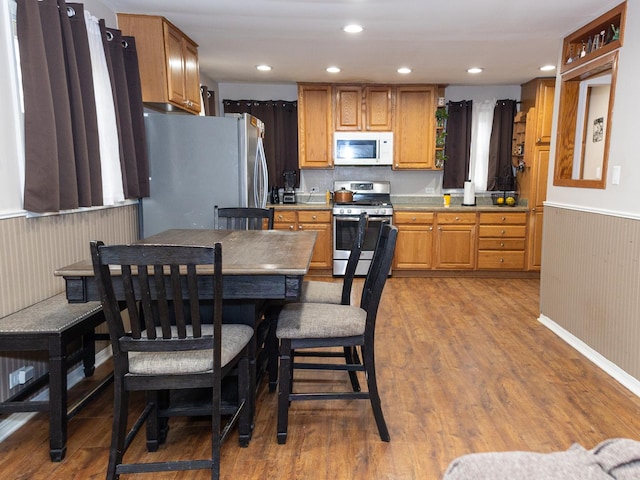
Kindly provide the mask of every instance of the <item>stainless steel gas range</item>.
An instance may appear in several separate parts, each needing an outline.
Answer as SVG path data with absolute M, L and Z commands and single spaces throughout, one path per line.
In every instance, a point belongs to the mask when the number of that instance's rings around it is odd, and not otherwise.
M 338 276 L 344 275 L 352 244 L 356 234 L 358 219 L 361 212 L 366 212 L 368 216 L 368 223 L 360 259 L 356 271 L 356 275 L 366 275 L 370 266 L 375 246 L 381 226 L 385 223 L 392 223 L 393 213 L 393 208 L 390 201 L 390 183 L 386 181 L 334 181 L 334 191 L 338 191 L 343 188 L 353 192 L 353 201 L 348 203 L 335 203 L 332 210 L 333 216 L 333 275 Z

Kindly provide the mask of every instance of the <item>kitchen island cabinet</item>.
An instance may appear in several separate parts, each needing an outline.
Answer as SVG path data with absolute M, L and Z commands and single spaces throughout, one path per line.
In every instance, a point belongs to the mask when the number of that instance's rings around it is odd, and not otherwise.
M 117 13 L 118 26 L 123 35 L 135 37 L 138 56 L 143 102 L 152 108 L 163 111 L 171 111 L 176 109 L 193 114 L 199 114 L 201 109 L 201 101 L 197 44 L 164 17 L 123 13 Z
M 317 270 L 325 270 L 332 269 L 332 235 L 331 210 L 308 210 L 304 209 L 294 210 L 289 210 L 282 208 L 277 208 L 274 217 L 274 229 L 294 231 L 316 231 L 317 235 L 313 255 L 311 261 L 310 268 Z

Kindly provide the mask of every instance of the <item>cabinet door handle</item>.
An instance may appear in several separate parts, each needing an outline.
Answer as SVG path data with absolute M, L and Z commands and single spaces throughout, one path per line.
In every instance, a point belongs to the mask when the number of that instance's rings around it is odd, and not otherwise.
M 433 229 L 432 225 L 430 228 L 429 226 L 429 231 L 432 231 Z
M 289 228 L 290 230 L 294 230 L 294 226 L 292 225 L 290 225 Z
M 298 230 L 303 230 L 303 228 L 300 224 L 298 227 Z

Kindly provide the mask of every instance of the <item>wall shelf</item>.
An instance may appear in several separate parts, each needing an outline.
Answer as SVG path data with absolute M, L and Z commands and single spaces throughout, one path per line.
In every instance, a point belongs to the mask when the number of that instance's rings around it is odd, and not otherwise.
M 561 68 L 561 74 L 609 53 L 623 46 L 624 28 L 626 13 L 626 1 L 619 5 L 566 37 L 563 42 L 563 64 Z M 618 30 L 618 38 L 614 39 L 612 25 Z M 585 49 L 584 54 L 580 53 Z

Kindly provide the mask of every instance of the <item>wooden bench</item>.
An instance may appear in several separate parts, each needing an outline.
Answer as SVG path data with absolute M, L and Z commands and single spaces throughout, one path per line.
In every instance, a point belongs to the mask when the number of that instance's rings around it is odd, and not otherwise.
M 0 403 L 0 413 L 32 412 L 49 411 L 50 455 L 52 461 L 62 461 L 66 452 L 67 421 L 71 418 L 111 381 L 112 375 L 108 376 L 96 387 L 71 408 L 67 408 L 67 369 L 81 360 L 83 364 L 85 377 L 93 375 L 95 364 L 95 339 L 105 337 L 95 333 L 95 328 L 105 321 L 100 302 L 95 301 L 84 303 L 68 303 L 64 293 L 60 293 L 0 319 L 0 351 L 48 351 L 49 361 L 49 373 L 34 381 L 25 389 Z M 35 391 L 45 385 L 49 383 L 49 401 L 29 401 Z M 76 339 L 81 339 L 81 347 L 67 358 L 67 346 Z

